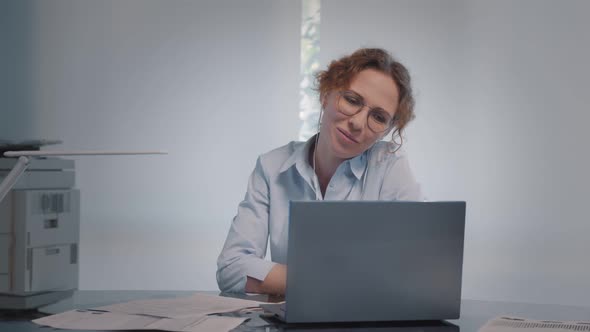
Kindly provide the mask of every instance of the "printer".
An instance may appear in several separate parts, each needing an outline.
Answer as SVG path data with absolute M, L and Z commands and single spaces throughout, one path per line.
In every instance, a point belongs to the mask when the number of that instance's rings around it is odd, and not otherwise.
M 79 262 L 80 192 L 75 188 L 75 178 L 74 161 L 60 158 L 49 157 L 31 159 L 30 163 L 25 171 L 0 203 L 0 309 L 31 309 L 69 297 L 78 288 Z M 0 158 L 0 183 L 17 163 L 17 158 Z

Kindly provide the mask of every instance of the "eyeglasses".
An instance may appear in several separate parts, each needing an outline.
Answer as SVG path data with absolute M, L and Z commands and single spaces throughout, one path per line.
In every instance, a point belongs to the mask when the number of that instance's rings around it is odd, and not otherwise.
M 345 90 L 343 91 L 339 91 L 338 107 L 338 111 L 344 115 L 351 116 L 358 114 L 366 105 L 362 96 L 355 92 L 350 90 Z M 376 107 L 374 108 L 370 108 L 367 117 L 367 122 L 369 129 L 376 133 L 381 133 L 386 131 L 391 128 L 394 119 L 382 108 Z

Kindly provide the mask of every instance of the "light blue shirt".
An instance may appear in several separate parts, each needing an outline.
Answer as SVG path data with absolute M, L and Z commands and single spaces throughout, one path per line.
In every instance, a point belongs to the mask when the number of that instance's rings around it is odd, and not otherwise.
M 247 276 L 263 281 L 275 263 L 286 264 L 287 254 L 289 200 L 312 200 L 321 199 L 317 177 L 308 161 L 309 152 L 315 140 L 315 136 L 306 142 L 293 142 L 259 156 L 254 170 L 249 179 L 247 190 L 244 200 L 239 204 L 237 214 L 233 220 L 224 246 L 218 258 L 217 280 L 220 290 L 227 292 L 244 292 Z M 406 155 L 401 149 L 393 154 L 391 142 L 377 142 L 375 145 L 360 155 L 344 162 L 337 169 L 325 191 L 325 200 L 407 200 L 416 201 L 423 200 L 421 190 L 410 169 Z M 264 260 L 269 242 L 272 261 Z

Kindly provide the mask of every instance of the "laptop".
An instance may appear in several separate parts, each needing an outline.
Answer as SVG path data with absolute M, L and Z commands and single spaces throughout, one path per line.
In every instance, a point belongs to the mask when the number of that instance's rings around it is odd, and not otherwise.
M 466 202 L 404 202 L 382 201 L 291 201 L 290 206 L 287 263 L 287 280 L 285 302 L 281 304 L 265 304 L 261 307 L 285 323 L 369 322 L 388 321 L 411 321 L 457 319 L 460 315 L 462 270 Z

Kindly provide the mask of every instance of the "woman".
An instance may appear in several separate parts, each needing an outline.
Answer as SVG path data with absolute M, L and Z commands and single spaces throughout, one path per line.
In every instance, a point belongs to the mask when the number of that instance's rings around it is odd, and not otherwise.
M 403 131 L 409 121 L 414 118 L 414 104 L 409 74 L 405 67 L 381 49 L 359 49 L 351 55 L 332 62 L 327 70 L 317 73 L 317 86 L 322 107 L 319 133 L 306 142 L 293 142 L 260 156 L 249 181 L 245 199 L 240 203 L 223 249 L 218 259 L 217 281 L 221 291 L 275 294 L 284 294 L 286 288 L 288 212 L 289 200 L 422 200 L 421 190 L 415 180 L 406 157 L 399 149 Z M 272 261 L 264 260 L 269 238 Z M 391 142 L 380 141 L 390 133 Z

